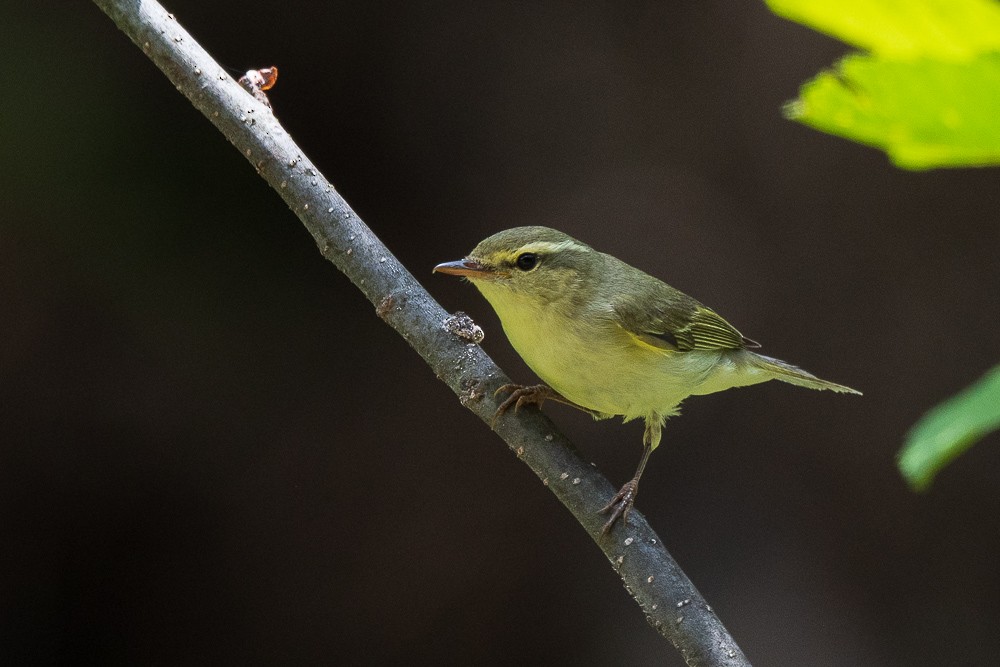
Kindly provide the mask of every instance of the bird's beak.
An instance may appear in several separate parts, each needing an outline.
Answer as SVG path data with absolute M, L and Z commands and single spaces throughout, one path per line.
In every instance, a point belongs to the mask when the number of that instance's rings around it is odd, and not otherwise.
M 487 278 L 496 277 L 495 271 L 474 260 L 466 258 L 466 259 L 442 263 L 434 267 L 433 272 L 438 272 L 447 274 L 472 278 Z

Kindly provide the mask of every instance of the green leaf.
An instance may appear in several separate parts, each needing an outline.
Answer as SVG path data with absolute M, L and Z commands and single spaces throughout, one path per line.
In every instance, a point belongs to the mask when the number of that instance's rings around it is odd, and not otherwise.
M 982 53 L 1000 50 L 1000 3 L 992 0 L 766 0 L 774 13 L 881 56 L 896 59 L 929 58 L 948 60 L 965 60 Z
M 996 366 L 977 382 L 957 395 L 932 409 L 914 425 L 907 437 L 907 442 L 899 453 L 898 466 L 903 476 L 914 490 L 920 491 L 928 488 L 936 473 L 944 466 L 988 433 L 1000 427 L 1000 366 Z
M 1000 52 L 980 56 L 967 63 L 927 60 L 908 62 L 892 61 L 864 55 L 848 56 L 841 61 L 836 72 L 824 72 L 802 87 L 799 99 L 785 107 L 786 116 L 817 129 L 884 150 L 897 166 L 910 169 L 925 169 L 939 166 L 1000 165 Z
M 1000 1 L 982 0 L 766 0 L 773 11 L 871 52 L 844 57 L 832 71 L 823 72 L 802 87 L 799 99 L 786 106 L 786 116 L 814 128 L 884 150 L 899 168 L 926 169 L 935 167 L 1000 165 Z

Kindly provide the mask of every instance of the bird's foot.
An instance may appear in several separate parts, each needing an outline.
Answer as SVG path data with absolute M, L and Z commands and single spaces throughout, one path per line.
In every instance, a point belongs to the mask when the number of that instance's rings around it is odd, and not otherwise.
M 505 384 L 497 389 L 494 396 L 504 393 L 510 394 L 498 407 L 491 422 L 491 426 L 495 425 L 496 420 L 512 407 L 516 413 L 523 405 L 536 405 L 540 408 L 546 400 L 551 398 L 556 399 L 562 398 L 559 394 L 546 385 L 542 384 L 528 386 L 513 384 Z
M 638 484 L 638 478 L 634 478 L 626 483 L 601 511 L 602 513 L 606 513 L 610 512 L 610 517 L 602 528 L 602 535 L 607 535 L 620 517 L 626 524 L 637 494 Z

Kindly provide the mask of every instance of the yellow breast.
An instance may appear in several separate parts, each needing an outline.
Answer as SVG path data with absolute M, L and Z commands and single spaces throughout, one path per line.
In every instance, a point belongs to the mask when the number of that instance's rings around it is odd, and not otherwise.
M 623 415 L 626 419 L 668 415 L 703 382 L 718 361 L 719 353 L 679 353 L 656 349 L 639 343 L 608 316 L 592 313 L 585 317 L 569 317 L 558 308 L 541 306 L 530 300 L 519 298 L 508 290 L 485 284 L 477 285 L 498 314 L 510 343 L 529 366 L 545 383 L 576 404 L 607 415 Z

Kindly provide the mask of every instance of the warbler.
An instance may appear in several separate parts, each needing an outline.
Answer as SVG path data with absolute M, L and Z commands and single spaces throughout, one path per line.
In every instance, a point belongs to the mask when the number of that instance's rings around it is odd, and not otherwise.
M 506 384 L 497 391 L 510 393 L 496 411 L 497 418 L 509 409 L 553 399 L 590 413 L 597 420 L 621 415 L 625 421 L 644 418 L 643 452 L 635 474 L 601 511 L 610 515 L 602 530 L 606 535 L 620 517 L 626 521 L 635 501 L 641 475 L 653 450 L 659 445 L 665 419 L 676 414 L 683 399 L 775 379 L 812 389 L 861 394 L 850 387 L 823 380 L 793 365 L 755 352 L 760 345 L 742 334 L 710 308 L 682 292 L 608 254 L 600 252 L 562 232 L 547 227 L 529 226 L 504 230 L 481 241 L 465 259 L 438 264 L 433 271 L 468 278 L 493 307 L 512 346 L 545 384 L 531 386 Z

